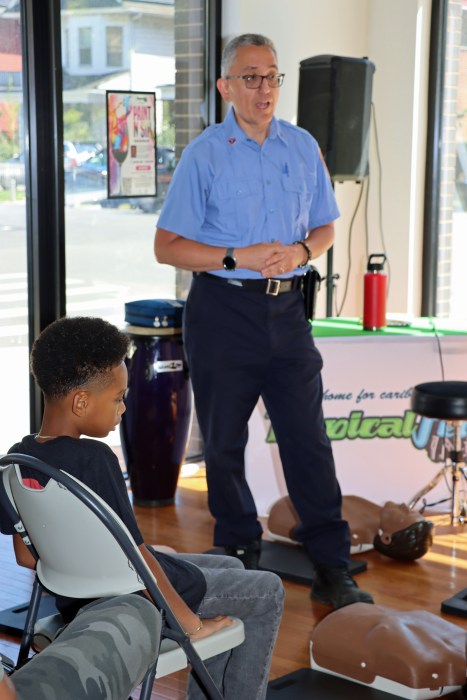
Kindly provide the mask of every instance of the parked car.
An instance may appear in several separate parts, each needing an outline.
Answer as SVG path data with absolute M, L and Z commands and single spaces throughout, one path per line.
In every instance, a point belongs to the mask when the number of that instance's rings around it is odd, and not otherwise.
M 64 144 L 64 167 L 65 175 L 71 174 L 75 180 L 77 174 L 77 170 L 79 166 L 93 156 L 100 150 L 102 150 L 102 144 L 95 142 L 73 142 L 65 139 Z
M 12 184 L 25 186 L 25 173 L 24 154 L 22 153 L 16 155 L 13 157 L 4 161 L 0 161 L 0 187 L 6 190 L 10 190 Z
M 85 179 L 96 184 L 99 187 L 107 187 L 107 155 L 105 149 L 101 149 L 89 157 L 79 164 L 76 173 L 78 179 Z
M 138 208 L 149 213 L 159 210 L 165 197 L 166 192 L 172 178 L 173 171 L 175 167 L 175 149 L 164 147 L 157 147 L 157 196 L 153 197 L 108 198 L 101 200 L 101 206 L 105 208 L 115 208 L 121 205 L 129 205 L 134 208 Z M 78 181 L 84 179 L 88 182 L 94 182 L 97 186 L 106 187 L 108 171 L 107 164 L 107 153 L 105 149 L 101 149 L 78 166 L 76 170 L 76 177 Z
M 103 146 L 101 143 L 92 141 L 84 141 L 80 142 L 74 142 L 74 146 L 80 163 L 84 162 L 88 159 L 93 156 L 99 151 L 103 150 Z

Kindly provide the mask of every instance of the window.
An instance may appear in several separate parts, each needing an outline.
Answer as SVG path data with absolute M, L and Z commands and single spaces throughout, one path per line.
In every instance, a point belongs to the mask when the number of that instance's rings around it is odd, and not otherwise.
M 6 452 L 16 438 L 29 432 L 28 400 L 29 396 L 28 371 L 28 294 L 26 246 L 26 220 L 25 149 L 23 110 L 23 96 L 22 73 L 24 53 L 21 38 L 22 6 L 17 12 L 0 11 L 0 238 L 1 242 L 0 269 L 0 381 L 4 395 L 9 397 L 0 403 L 0 453 Z
M 106 27 L 106 40 L 107 62 L 107 67 L 121 67 L 123 64 L 123 31 L 122 27 L 114 27 Z
M 440 203 L 440 218 L 438 228 L 438 258 L 436 315 L 443 317 L 465 317 L 465 299 L 467 295 L 467 285 L 464 264 L 467 254 L 467 60 L 467 42 L 466 38 L 467 18 L 467 0 L 449 0 L 447 10 L 446 41 L 442 123 L 442 144 Z
M 89 27 L 79 27 L 79 66 L 92 66 L 92 29 Z
M 62 49 L 63 53 L 63 63 L 64 67 L 68 68 L 70 64 L 69 49 L 69 31 L 70 30 L 66 29 L 63 36 L 63 45 Z
M 214 16 L 208 9 L 211 0 L 144 0 L 136 16 L 132 4 L 111 0 L 63 0 L 42 5 L 31 2 L 31 11 L 46 14 L 45 26 L 52 31 L 24 35 L 26 56 L 29 39 L 40 44 L 39 59 L 26 67 L 27 85 L 24 95 L 30 97 L 31 112 L 37 109 L 39 128 L 30 139 L 28 121 L 23 118 L 23 49 L 21 44 L 22 2 L 14 12 L 3 11 L 0 0 L 0 229 L 1 238 L 0 271 L 0 382 L 10 398 L 0 406 L 0 454 L 8 449 L 15 438 L 39 428 L 41 412 L 39 392 L 31 387 L 28 366 L 28 321 L 35 331 L 42 321 L 65 309 L 67 315 L 97 315 L 123 326 L 124 303 L 133 299 L 184 296 L 173 267 L 157 264 L 152 253 L 155 223 L 176 162 L 175 156 L 207 123 L 200 117 L 213 111 L 207 101 L 205 69 L 206 63 L 205 17 Z M 157 172 L 158 196 L 109 201 L 107 197 L 105 89 L 144 90 L 156 92 Z M 58 190 L 62 183 L 49 180 L 54 176 L 53 157 L 45 165 L 35 157 L 44 148 L 42 135 L 54 120 L 47 118 L 55 103 L 47 100 L 48 109 L 39 109 L 48 93 L 34 86 L 49 86 L 56 79 L 63 93 L 63 144 L 50 143 L 63 158 L 65 210 L 53 212 L 58 255 L 41 255 L 40 273 L 28 271 L 26 252 L 29 241 L 26 222 L 33 218 L 32 232 L 39 249 L 50 229 L 40 225 L 44 211 L 43 198 L 40 213 L 30 217 L 32 206 L 26 191 L 25 153 L 33 151 L 27 162 L 35 181 L 44 167 L 48 176 L 41 179 Z M 117 20 L 121 29 L 118 50 L 116 32 L 109 41 L 112 51 L 121 52 L 123 67 L 108 67 L 104 28 L 114 26 Z M 63 74 L 53 69 L 57 42 L 55 29 L 61 29 Z M 53 280 L 43 273 L 43 259 L 57 258 L 51 266 Z M 66 254 L 66 275 L 60 260 L 62 251 Z M 110 438 L 118 444 L 117 431 Z M 28 307 L 28 293 L 34 298 Z

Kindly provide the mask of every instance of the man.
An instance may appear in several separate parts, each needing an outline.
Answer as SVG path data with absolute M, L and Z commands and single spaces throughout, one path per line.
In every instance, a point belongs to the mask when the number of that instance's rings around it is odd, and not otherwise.
M 349 573 L 349 527 L 341 517 L 341 495 L 322 412 L 321 356 L 314 346 L 300 288 L 301 277 L 311 261 L 329 249 L 334 239 L 333 221 L 339 214 L 328 174 L 315 141 L 307 132 L 273 116 L 284 76 L 279 71 L 275 47 L 267 37 L 251 34 L 234 38 L 225 48 L 217 88 L 231 108 L 223 123 L 208 128 L 186 148 L 176 170 L 156 230 L 155 253 L 158 260 L 195 273 L 184 313 L 184 337 L 200 428 L 204 439 L 209 508 L 216 521 L 213 543 L 224 546 L 228 554 L 240 557 L 248 568 L 257 568 L 262 531 L 253 499 L 245 478 L 244 451 L 248 437 L 247 423 L 260 395 L 263 399 L 276 435 L 289 494 L 303 524 L 298 535 L 316 567 L 311 596 L 336 608 L 355 602 L 373 602 L 371 596 L 358 588 Z

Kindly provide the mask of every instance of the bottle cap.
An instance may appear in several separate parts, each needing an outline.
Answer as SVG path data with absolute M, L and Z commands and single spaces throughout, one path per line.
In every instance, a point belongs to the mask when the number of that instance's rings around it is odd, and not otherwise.
M 386 260 L 386 254 L 373 254 L 369 256 L 367 267 L 367 270 L 370 272 L 380 271 L 384 269 L 384 264 Z M 382 259 L 381 261 L 377 262 L 373 259 L 378 258 Z

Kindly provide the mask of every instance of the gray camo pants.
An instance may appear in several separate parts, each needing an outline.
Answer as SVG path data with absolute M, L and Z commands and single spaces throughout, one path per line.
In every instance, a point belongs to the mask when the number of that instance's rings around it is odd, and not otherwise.
M 84 607 L 53 643 L 12 676 L 20 700 L 126 700 L 133 689 L 140 683 L 154 658 L 154 650 L 158 648 L 160 629 L 160 617 L 153 605 L 140 596 L 126 595 L 91 604 Z M 202 570 L 207 582 L 207 590 L 198 611 L 202 617 L 214 617 L 220 614 L 238 617 L 244 622 L 246 640 L 238 647 L 204 662 L 226 700 L 265 700 L 271 659 L 283 609 L 284 590 L 280 578 L 271 572 L 246 570 L 238 559 L 217 555 L 195 554 L 175 554 L 195 564 Z M 205 696 L 190 674 L 187 692 L 187 700 L 204 700 Z
M 155 651 L 159 645 L 161 618 L 153 604 L 140 596 L 129 594 L 92 603 L 82 608 L 74 619 L 59 635 L 53 643 L 11 676 L 19 700 L 101 700 L 105 698 L 111 700 L 127 700 L 131 692 L 142 680 L 155 658 Z

